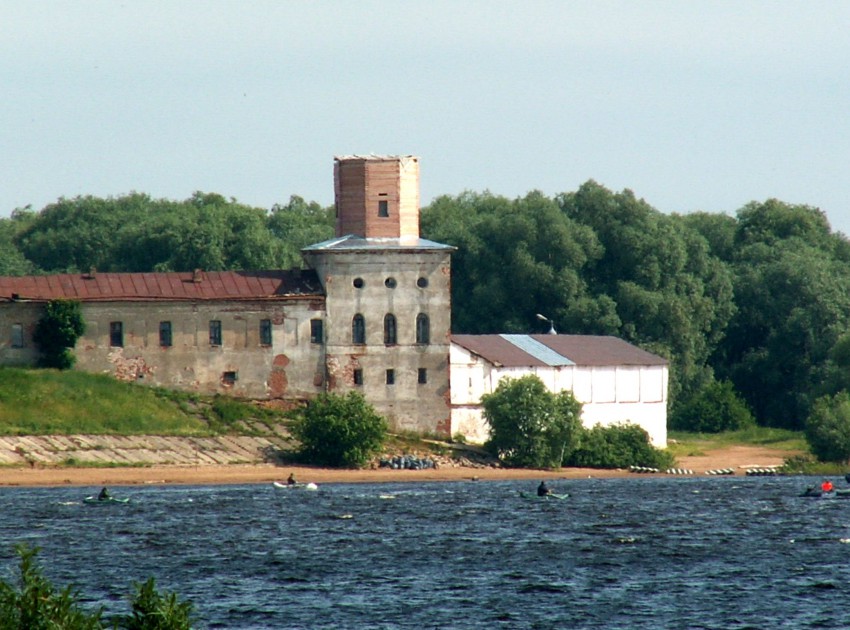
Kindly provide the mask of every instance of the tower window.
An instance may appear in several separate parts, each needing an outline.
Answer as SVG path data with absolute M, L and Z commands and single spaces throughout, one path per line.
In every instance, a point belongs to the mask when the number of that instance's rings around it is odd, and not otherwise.
M 365 318 L 360 314 L 356 314 L 353 318 L 352 323 L 352 344 L 366 344 Z
M 365 283 L 364 282 L 363 278 L 358 277 L 353 280 L 353 286 L 358 289 L 362 289 L 363 288 Z
M 123 347 L 124 343 L 123 336 L 123 323 L 119 321 L 117 322 L 110 322 L 110 347 Z
M 389 385 L 393 385 L 395 381 L 395 378 L 394 369 L 387 369 L 386 372 L 386 384 Z
M 363 385 L 363 372 L 361 368 L 357 368 L 353 370 L 353 379 L 354 385 L 358 386 Z
M 393 289 L 397 286 L 397 282 L 395 278 L 391 277 L 388 277 L 385 281 L 385 286 L 388 288 Z
M 384 319 L 384 343 L 387 345 L 393 345 L 397 343 L 397 332 L 396 319 L 393 314 L 387 314 Z
M 430 344 L 430 324 L 428 315 L 421 313 L 416 316 L 416 344 Z
M 379 200 L 378 205 L 378 217 L 389 217 L 388 200 Z
M 211 346 L 222 346 L 222 335 L 221 320 L 209 320 L 209 342 Z
M 259 323 L 259 330 L 260 344 L 264 346 L 272 346 L 272 324 L 270 319 L 261 319 Z
M 427 277 L 419 277 L 417 280 L 417 287 L 422 288 L 424 288 L 428 287 L 429 282 Z
M 425 368 L 419 368 L 418 371 L 418 383 L 421 384 L 426 384 L 427 382 L 427 369 Z
M 161 321 L 159 324 L 159 345 L 162 347 L 172 347 L 172 325 L 170 321 Z

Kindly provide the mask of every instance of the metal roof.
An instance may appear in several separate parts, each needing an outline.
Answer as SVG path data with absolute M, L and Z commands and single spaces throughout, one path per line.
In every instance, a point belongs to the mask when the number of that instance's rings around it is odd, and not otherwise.
M 613 366 L 632 365 L 636 366 L 667 365 L 668 361 L 616 337 L 610 336 L 578 335 L 451 335 L 451 341 L 499 367 L 541 367 L 574 364 L 580 366 Z
M 0 301 L 70 299 L 85 301 L 136 301 L 248 300 L 278 299 L 288 297 L 322 296 L 323 292 L 316 273 L 312 270 L 274 270 L 270 271 L 220 271 L 125 273 L 112 273 L 96 272 L 84 274 L 68 274 L 14 277 L 0 277 Z
M 339 251 L 398 250 L 402 251 L 419 250 L 445 250 L 454 251 L 457 247 L 438 243 L 429 240 L 416 237 L 388 238 L 377 238 L 373 237 L 367 238 L 355 235 L 345 235 L 304 247 L 301 252 L 326 251 Z

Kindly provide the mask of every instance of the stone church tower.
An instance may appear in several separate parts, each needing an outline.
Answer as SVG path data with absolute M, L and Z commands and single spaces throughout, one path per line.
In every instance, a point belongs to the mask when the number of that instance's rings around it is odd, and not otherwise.
M 351 156 L 335 157 L 336 238 L 301 250 L 308 265 L 316 271 L 326 294 L 326 313 L 323 332 L 326 390 L 341 393 L 359 390 L 378 412 L 387 417 L 393 430 L 446 435 L 450 429 L 449 357 L 450 343 L 450 260 L 453 247 L 419 238 L 419 159 L 413 156 Z

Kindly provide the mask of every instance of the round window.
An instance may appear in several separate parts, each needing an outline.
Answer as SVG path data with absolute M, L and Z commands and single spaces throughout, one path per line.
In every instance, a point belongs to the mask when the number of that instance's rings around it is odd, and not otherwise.
M 428 280 L 426 277 L 419 277 L 417 280 L 417 286 L 420 288 L 425 288 L 429 285 Z
M 395 279 L 396 278 L 390 277 L 385 280 L 385 285 L 386 287 L 391 289 L 395 288 L 397 283 Z
M 359 289 L 363 288 L 364 284 L 364 280 L 362 278 L 358 277 L 353 280 L 353 286 L 358 289 Z

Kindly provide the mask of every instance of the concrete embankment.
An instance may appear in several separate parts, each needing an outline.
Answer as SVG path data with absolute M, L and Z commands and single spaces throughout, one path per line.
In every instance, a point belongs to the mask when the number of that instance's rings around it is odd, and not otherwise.
M 73 435 L 63 436 L 10 436 L 0 437 L 0 465 L 15 466 L 98 465 L 142 466 L 161 465 L 211 465 L 256 464 L 274 460 L 274 454 L 286 445 L 285 439 L 272 436 L 260 437 L 238 436 L 193 437 Z

